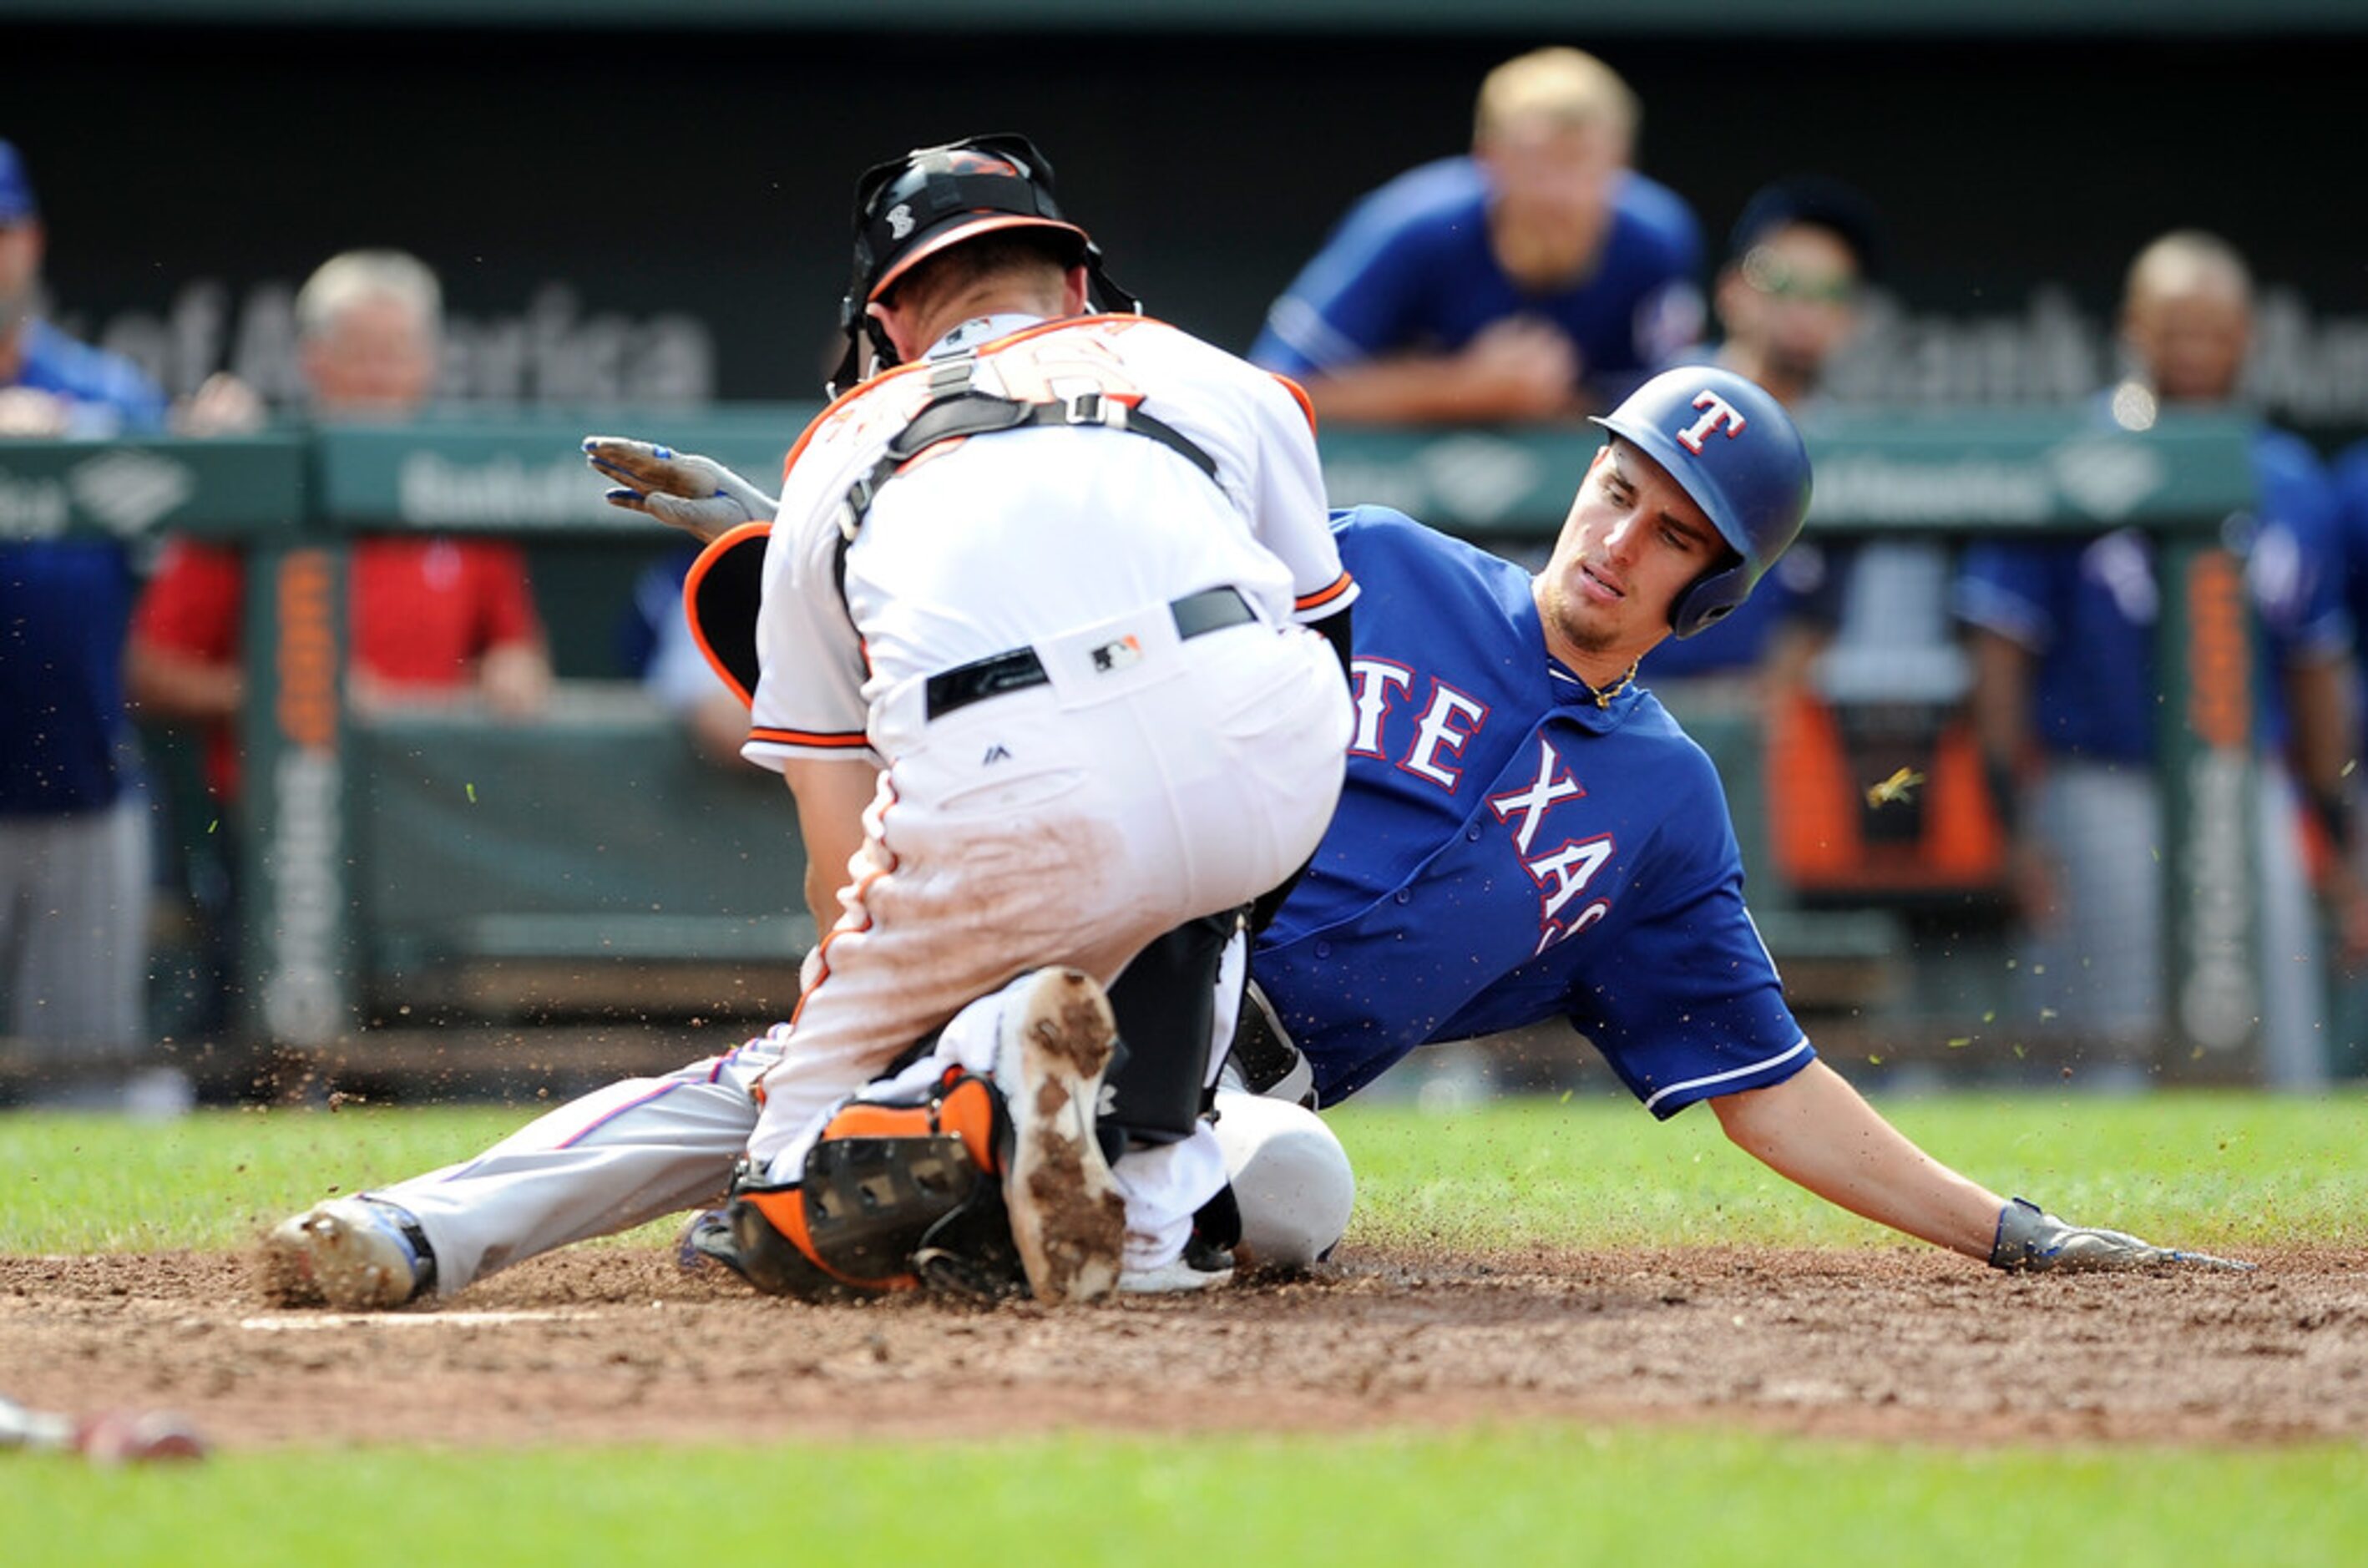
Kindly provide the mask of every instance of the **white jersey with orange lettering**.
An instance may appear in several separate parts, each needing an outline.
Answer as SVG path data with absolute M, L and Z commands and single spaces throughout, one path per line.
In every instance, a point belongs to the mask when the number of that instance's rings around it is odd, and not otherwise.
M 1308 417 L 1281 381 L 1174 328 L 1135 316 L 1042 321 L 1001 315 L 963 324 L 921 360 L 875 378 L 825 411 L 791 453 L 765 562 L 748 758 L 777 769 L 806 757 L 868 761 L 883 770 L 839 900 L 845 910 L 819 949 L 781 1063 L 764 1078 L 765 1106 L 749 1153 L 764 1167 L 787 1169 L 816 1118 L 968 1004 L 1033 967 L 1072 964 L 1108 984 L 1156 936 L 1260 896 L 1306 861 L 1329 819 L 1343 774 L 1351 709 L 1334 652 L 1302 622 L 1338 611 L 1354 594 L 1329 531 Z M 1174 1256 L 1192 1210 L 1223 1183 L 1222 1163 L 1204 1127 L 1198 1137 L 1125 1157 L 1116 1172 L 1130 1200 L 1129 1267 Z M 962 418 L 948 433 L 946 400 L 962 393 Z

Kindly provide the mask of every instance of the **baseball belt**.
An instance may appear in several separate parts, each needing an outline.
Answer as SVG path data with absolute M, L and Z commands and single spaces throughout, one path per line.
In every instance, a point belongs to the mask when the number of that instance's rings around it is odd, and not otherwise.
M 1023 646 L 976 660 L 928 677 L 924 685 L 926 719 L 933 721 L 982 700 L 1048 683 L 1050 676 L 1034 648 Z M 1179 597 L 1168 606 L 1180 640 L 1189 640 L 1257 619 L 1244 596 L 1235 586 L 1224 585 Z

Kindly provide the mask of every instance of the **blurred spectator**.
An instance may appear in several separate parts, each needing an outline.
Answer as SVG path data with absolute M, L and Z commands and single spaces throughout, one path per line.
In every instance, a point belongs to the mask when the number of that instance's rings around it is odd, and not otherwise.
M 1819 544 L 1813 502 L 1809 530 L 1737 612 L 1692 638 L 1667 642 L 1653 653 L 1653 687 L 1683 711 L 1737 707 L 1754 719 L 1765 756 L 1767 854 L 1787 887 L 1803 896 L 1893 896 L 1945 903 L 1994 879 L 1998 852 L 1963 704 L 1969 676 L 1948 614 L 1949 551 L 1931 538 Z M 1829 364 L 1857 335 L 1868 286 L 1880 278 L 1884 240 L 1872 203 L 1850 187 L 1823 176 L 1794 176 L 1767 184 L 1748 200 L 1732 230 L 1712 297 L 1722 337 L 1716 347 L 1683 350 L 1682 359 L 1711 358 L 1767 386 L 1815 432 Z M 1921 782 L 1913 790 L 1870 799 L 1866 787 L 1905 772 Z
M 520 549 L 507 542 L 410 534 L 358 538 L 348 552 L 349 694 L 359 707 L 476 695 L 497 714 L 520 718 L 539 711 L 548 697 L 552 673 Z M 332 258 L 314 273 L 296 299 L 302 367 L 315 419 L 390 422 L 408 418 L 427 402 L 436 381 L 441 312 L 438 281 L 423 263 L 395 251 L 354 251 Z M 180 539 L 171 544 L 135 612 L 128 656 L 130 689 L 143 711 L 164 718 L 202 722 L 213 727 L 211 782 L 225 798 L 233 791 L 235 768 L 232 726 L 245 700 L 245 675 L 240 653 L 245 570 L 235 550 Z
M 1977 544 L 1966 553 L 1959 609 L 1973 627 L 1975 719 L 2011 845 L 2015 893 L 2031 935 L 2033 999 L 2067 1036 L 2105 1045 L 2127 1072 L 2144 1065 L 2163 1025 L 2159 800 L 2153 781 L 2153 728 L 2160 698 L 2153 646 L 2159 590 L 2148 538 L 2128 529 L 2082 542 Z M 2299 830 L 2302 800 L 2340 801 L 2353 725 L 2348 703 L 2351 627 L 2340 602 L 2331 493 L 2311 450 L 2294 437 L 2260 426 L 2252 438 L 2260 511 L 2230 529 L 2241 551 L 2273 681 L 2258 682 L 2262 762 L 2256 834 L 2261 907 L 2261 1028 L 2269 1081 L 2290 1088 L 2326 1079 L 2324 970 L 2307 902 Z M 2189 230 L 2166 235 L 2141 253 L 2128 274 L 2121 326 L 2131 371 L 2105 400 L 2111 417 L 2127 429 L 2150 427 L 2164 403 L 2231 409 L 2250 342 L 2253 289 L 2245 261 L 2222 239 Z M 2358 881 L 2332 858 L 2323 888 L 2346 931 L 2362 931 Z
M 1321 415 L 1348 420 L 1467 422 L 1562 419 L 1612 402 L 1700 332 L 1700 237 L 1694 216 L 1676 194 L 1628 168 L 1639 119 L 1636 100 L 1620 77 L 1591 54 L 1562 47 L 1527 53 L 1493 70 L 1480 90 L 1472 154 L 1422 165 L 1362 199 L 1274 306 L 1250 358 L 1303 381 Z
M 1873 210 L 1859 193 L 1834 180 L 1803 176 L 1770 184 L 1748 199 L 1732 233 L 1712 297 L 1721 339 L 1714 350 L 1692 347 L 1671 356 L 1671 363 L 1698 362 L 1705 357 L 1761 384 L 1799 418 L 1813 415 L 1827 361 L 1849 343 L 1858 325 L 1864 285 L 1878 275 L 1881 241 Z M 1839 622 L 1848 563 L 1843 551 L 1829 551 L 1806 538 L 1788 552 L 1739 609 L 1691 638 L 1668 640 L 1652 654 L 1656 685 L 1678 678 L 1763 670 L 1771 691 L 1795 690 Z M 1931 631 L 1942 623 L 1936 604 Z
M 2335 483 L 2343 562 L 2344 600 L 2353 626 L 2356 652 L 2360 636 L 2368 632 L 2368 440 L 2351 447 L 2337 460 Z M 2333 1070 L 2344 1077 L 2368 1077 L 2368 974 L 2363 974 L 2351 943 L 2340 946 L 2353 971 L 2338 989 Z M 2354 875 L 2368 882 L 2368 835 L 2359 831 L 2362 790 L 2368 790 L 2368 772 L 2354 766 L 2350 772 L 2351 798 L 2340 807 L 2321 807 L 2330 839 L 2349 846 L 2348 862 Z M 2368 728 L 2368 680 L 2354 678 L 2352 758 L 2356 759 Z
M 0 1030 L 29 1045 L 44 1067 L 134 1052 L 144 1046 L 145 926 L 150 858 L 148 829 L 125 720 L 120 654 L 134 585 L 123 546 L 110 540 L 0 541 Z M 66 337 L 36 314 L 45 235 L 33 187 L 16 148 L 0 140 L 0 437 L 92 438 L 157 433 L 165 419 L 165 398 L 129 362 Z M 67 1074 L 35 1086 L 34 1099 L 72 1097 Z
M 690 631 L 683 603 L 684 582 L 700 551 L 687 547 L 649 566 L 635 582 L 631 617 L 625 633 L 627 667 L 637 672 L 644 688 L 678 722 L 702 760 L 762 779 L 762 770 L 747 767 L 741 754 L 749 728 L 749 709 L 713 670 Z

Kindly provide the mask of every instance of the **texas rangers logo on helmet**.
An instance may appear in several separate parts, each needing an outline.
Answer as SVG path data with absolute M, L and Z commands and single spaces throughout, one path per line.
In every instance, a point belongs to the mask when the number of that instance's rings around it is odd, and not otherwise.
M 1691 401 L 1691 407 L 1706 411 L 1691 426 L 1677 433 L 1677 439 L 1696 457 L 1703 454 L 1705 439 L 1724 423 L 1728 439 L 1737 437 L 1747 427 L 1748 421 L 1732 404 L 1711 390 L 1703 389 Z

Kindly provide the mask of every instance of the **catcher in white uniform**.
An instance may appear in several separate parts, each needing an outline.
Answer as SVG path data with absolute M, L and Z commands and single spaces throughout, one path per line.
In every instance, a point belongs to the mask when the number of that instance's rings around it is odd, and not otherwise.
M 703 1243 L 765 1290 L 804 1295 L 931 1283 L 991 1294 L 1021 1282 L 1047 1302 L 1215 1284 L 1228 1277 L 1225 1161 L 1208 1122 L 1221 957 L 1253 901 L 1284 884 L 1315 848 L 1338 798 L 1352 716 L 1339 653 L 1303 623 L 1323 620 L 1342 650 L 1349 585 L 1330 538 L 1310 421 L 1287 384 L 1132 309 L 1083 231 L 1059 214 L 1046 161 L 1023 137 L 993 135 L 918 151 L 868 172 L 859 187 L 844 383 L 873 350 L 875 372 L 832 403 L 792 449 L 762 568 L 748 758 L 782 773 L 796 802 L 821 942 L 790 1025 L 668 1079 L 612 1086 L 543 1119 L 473 1162 L 290 1219 L 266 1243 L 267 1280 L 280 1296 L 384 1306 L 713 1195 L 715 1135 L 754 1119 L 731 1200 Z M 750 558 L 748 540 L 727 534 L 701 562 Z M 624 505 L 669 501 L 629 482 Z M 648 1154 L 681 1144 L 677 1169 Z

